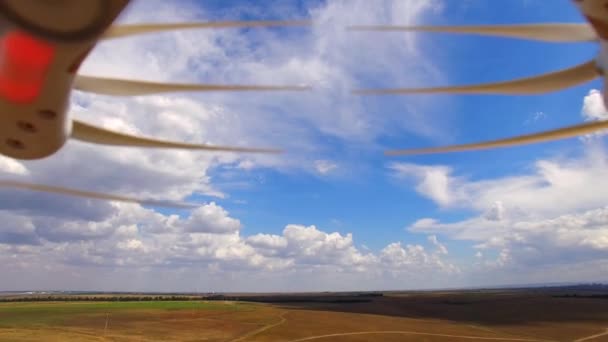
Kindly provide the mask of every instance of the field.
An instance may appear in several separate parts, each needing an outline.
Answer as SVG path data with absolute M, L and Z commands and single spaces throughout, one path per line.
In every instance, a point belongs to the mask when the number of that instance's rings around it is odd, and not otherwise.
M 263 296 L 240 296 L 241 301 L 214 300 L 126 302 L 34 302 L 0 303 L 0 341 L 62 341 L 66 340 L 89 341 L 138 341 L 142 340 L 213 341 L 365 341 L 373 340 L 390 341 L 608 341 L 608 298 L 559 297 L 549 293 L 518 291 L 471 292 L 386 293 L 382 296 L 340 295 L 327 295 L 313 294 L 294 296 L 269 295 Z M 242 300 L 256 300 L 255 304 Z M 270 300 L 274 303 L 258 303 Z

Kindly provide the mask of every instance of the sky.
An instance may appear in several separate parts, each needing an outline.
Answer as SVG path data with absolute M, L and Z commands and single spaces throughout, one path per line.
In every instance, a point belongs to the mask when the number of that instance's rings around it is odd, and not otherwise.
M 553 71 L 593 59 L 598 47 L 591 43 L 544 43 L 487 37 L 405 33 L 349 32 L 343 28 L 356 24 L 494 24 L 548 22 L 584 22 L 570 0 L 520 0 L 493 2 L 482 0 L 407 0 L 215 1 L 139 1 L 134 1 L 117 23 L 276 19 L 312 19 L 313 27 L 295 28 L 191 30 L 119 39 L 100 43 L 81 67 L 80 74 L 159 81 L 254 84 L 311 84 L 315 90 L 307 93 L 180 93 L 128 98 L 73 92 L 69 114 L 74 118 L 120 131 L 188 142 L 282 148 L 287 152 L 280 155 L 218 153 L 95 146 L 72 140 L 54 156 L 32 162 L 0 157 L 0 177 L 157 199 L 185 200 L 199 204 L 194 210 L 180 210 L 76 198 L 14 190 L 0 190 L 0 290 L 211 291 L 314 291 L 422 289 L 542 283 L 608 281 L 608 160 L 604 134 L 507 149 L 407 157 L 384 157 L 383 150 L 471 142 L 540 131 L 608 117 L 599 80 L 550 94 L 530 96 L 448 95 L 354 96 L 350 91 L 357 88 L 423 86 L 499 81 Z

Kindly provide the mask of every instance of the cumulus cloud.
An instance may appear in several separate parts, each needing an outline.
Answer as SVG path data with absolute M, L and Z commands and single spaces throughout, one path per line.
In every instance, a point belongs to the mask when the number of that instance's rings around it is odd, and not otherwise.
M 244 237 L 240 235 L 241 224 L 215 203 L 211 203 L 187 217 L 160 214 L 136 205 L 117 204 L 111 220 L 97 223 L 82 221 L 56 222 L 59 226 L 49 225 L 33 218 L 23 223 L 23 217 L 2 213 L 3 220 L 9 224 L 0 227 L 0 271 L 4 274 L 16 274 L 24 283 L 12 282 L 20 287 L 29 286 L 25 274 L 42 267 L 49 267 L 44 271 L 52 282 L 56 281 L 49 270 L 60 268 L 73 274 L 87 274 L 91 269 L 119 271 L 126 268 L 150 275 L 169 269 L 205 270 L 206 277 L 221 277 L 228 272 L 242 278 L 254 272 L 271 278 L 279 274 L 292 280 L 310 272 L 321 278 L 338 273 L 364 279 L 373 273 L 379 279 L 386 276 L 397 277 L 415 273 L 419 277 L 449 275 L 458 268 L 442 258 L 448 250 L 433 237 L 429 238 L 430 247 L 436 252 L 428 252 L 423 245 L 408 245 L 402 248 L 400 243 L 390 244 L 376 254 L 368 250 L 363 251 L 355 247 L 352 234 L 342 234 L 338 232 L 326 232 L 315 227 L 292 224 L 286 226 L 280 235 L 262 233 Z M 82 279 L 71 278 L 63 287 L 78 288 L 84 284 Z M 132 286 L 141 288 L 152 285 L 133 280 Z M 344 288 L 339 282 L 328 285 L 336 289 Z M 300 289 L 298 282 L 288 284 L 289 288 Z M 194 275 L 182 274 L 180 279 L 193 279 Z M 207 227 L 204 229 L 191 229 L 194 221 L 194 227 Z M 274 284 L 269 284 L 264 290 L 270 290 Z M 17 257 L 20 263 L 10 262 Z M 241 290 L 250 288 L 241 286 Z
M 190 232 L 231 233 L 238 231 L 241 227 L 239 220 L 229 217 L 228 212 L 213 202 L 203 206 L 193 211 L 191 215 L 185 224 L 186 230 Z
M 568 254 L 568 258 L 583 254 L 593 255 L 592 251 L 602 252 L 608 256 L 608 242 L 606 238 L 608 231 L 608 208 L 599 208 L 575 214 L 561 215 L 554 218 L 531 220 L 520 220 L 512 219 L 507 222 L 497 222 L 493 220 L 489 220 L 481 216 L 464 221 L 452 223 L 443 223 L 435 221 L 431 224 L 422 225 L 417 222 L 411 226 L 412 231 L 442 233 L 453 238 L 470 240 L 479 242 L 477 247 L 482 249 L 493 248 L 505 248 L 514 244 L 530 246 L 534 245 L 536 250 L 547 248 L 578 248 L 580 253 Z
M 593 260 L 608 260 L 608 210 L 605 206 L 608 192 L 608 183 L 603 181 L 608 175 L 605 153 L 601 145 L 586 145 L 583 155 L 568 159 L 562 158 L 537 160 L 527 173 L 490 179 L 473 180 L 467 177 L 447 176 L 447 194 L 459 200 L 453 203 L 452 208 L 473 211 L 472 217 L 452 222 L 445 222 L 429 217 L 419 219 L 408 227 L 409 231 L 427 234 L 434 234 L 452 239 L 473 242 L 477 258 L 483 270 L 513 269 L 526 270 L 535 267 L 558 267 L 558 265 L 583 263 Z M 414 175 L 414 182 L 424 183 L 428 179 L 424 173 L 435 169 L 419 166 L 420 173 Z M 431 190 L 423 188 L 422 194 L 432 199 L 442 207 L 446 203 Z M 601 276 L 589 269 L 587 278 L 595 279 Z M 406 169 L 411 170 L 412 166 L 408 165 Z M 450 169 L 447 175 L 455 172 Z
M 0 232 L 0 244 L 15 245 L 35 245 L 40 243 L 39 239 L 35 232 L 35 227 L 32 222 L 21 216 L 15 215 L 8 212 L 0 212 L 0 217 L 3 223 Z
M 606 108 L 603 100 L 603 96 L 600 90 L 595 89 L 591 89 L 588 93 L 583 100 L 583 105 L 581 113 L 585 121 L 602 121 L 608 119 L 608 112 Z
M 376 261 L 376 257 L 370 253 L 363 253 L 354 246 L 352 234 L 341 235 L 339 232 L 327 233 L 318 229 L 314 226 L 306 226 L 291 224 L 285 227 L 281 236 L 277 235 L 259 234 L 248 237 L 246 241 L 258 248 L 264 253 L 289 259 L 295 267 L 324 266 L 336 266 L 343 268 L 357 270 L 366 270 Z
M 596 89 L 591 89 L 584 98 L 581 113 L 585 121 L 603 121 L 608 119 L 608 111 L 606 108 L 602 92 Z M 604 135 L 606 131 L 605 130 L 585 135 L 582 137 L 585 141 L 594 137 Z
M 469 208 L 482 212 L 490 220 L 500 220 L 510 216 L 539 216 L 546 217 L 604 205 L 606 199 L 605 194 L 608 189 L 608 181 L 606 181 L 608 160 L 601 147 L 590 145 L 583 156 L 572 159 L 561 158 L 538 160 L 531 166 L 532 172 L 514 176 L 508 176 L 499 178 L 474 180 L 455 175 L 453 169 L 447 166 L 427 166 L 402 163 L 395 163 L 389 166 L 399 176 L 414 182 L 416 190 L 422 195 L 432 200 L 442 207 Z
M 262 250 L 266 250 L 277 251 L 283 249 L 287 247 L 288 242 L 286 238 L 282 236 L 267 234 L 258 234 L 249 236 L 246 240 L 249 244 L 253 246 Z
M 451 168 L 444 166 L 425 166 L 408 163 L 393 163 L 388 166 L 397 177 L 402 179 L 407 178 L 414 178 L 417 182 L 416 191 L 443 206 L 448 206 L 454 202 L 455 198 L 451 188 L 452 184 L 450 183 L 456 180 L 450 176 Z
M 407 244 L 405 247 L 399 242 L 388 244 L 380 253 L 379 258 L 387 271 L 393 275 L 406 274 L 411 277 L 421 278 L 422 277 L 430 278 L 437 274 L 443 274 L 456 275 L 461 272 L 460 268 L 453 264 L 445 261 L 440 256 L 448 252 L 443 245 L 443 249 L 439 248 L 433 253 L 429 253 L 424 246 Z M 434 244 L 433 239 L 428 239 Z
M 294 256 L 304 263 L 317 264 L 332 264 L 361 269 L 373 262 L 374 256 L 370 254 L 363 254 L 354 247 L 352 234 L 347 234 L 344 236 L 336 232 L 328 234 L 319 230 L 314 226 L 307 227 L 298 225 L 288 225 L 282 233 L 287 240 L 289 250 L 288 255 Z
M 484 215 L 485 219 L 496 221 L 500 221 L 504 219 L 505 217 L 505 209 L 501 201 L 496 201 L 488 210 Z
M 430 243 L 431 242 L 433 246 L 435 246 L 437 253 L 442 254 L 448 254 L 448 251 L 446 246 L 438 241 L 438 239 L 436 235 L 431 235 L 427 237 Z

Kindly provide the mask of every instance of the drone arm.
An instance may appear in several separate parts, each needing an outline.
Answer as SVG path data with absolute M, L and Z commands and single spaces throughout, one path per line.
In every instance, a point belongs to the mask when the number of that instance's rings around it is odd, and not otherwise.
M 608 121 L 597 121 L 599 122 L 586 123 L 538 133 L 490 141 L 475 143 L 437 147 L 424 148 L 418 149 L 396 150 L 385 151 L 385 154 L 393 156 L 402 155 L 431 154 L 436 153 L 457 152 L 507 147 L 521 145 L 552 141 L 556 140 L 569 138 L 592 133 L 602 130 L 608 129 Z
M 175 149 L 198 150 L 238 152 L 265 153 L 277 153 L 281 152 L 280 150 L 263 148 L 232 147 L 230 146 L 218 146 L 203 144 L 195 144 L 169 141 L 131 135 L 113 131 L 88 124 L 74 119 L 71 138 L 85 142 L 104 145 L 136 147 L 153 148 L 168 148 Z

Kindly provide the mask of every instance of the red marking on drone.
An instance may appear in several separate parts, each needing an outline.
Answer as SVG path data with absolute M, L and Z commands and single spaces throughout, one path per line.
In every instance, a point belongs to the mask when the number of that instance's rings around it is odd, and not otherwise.
M 55 49 L 51 44 L 37 39 L 23 32 L 15 31 L 10 31 L 0 38 L 0 95 L 13 102 L 27 103 L 36 99 L 40 92 L 46 75 L 51 64 L 55 53 Z

